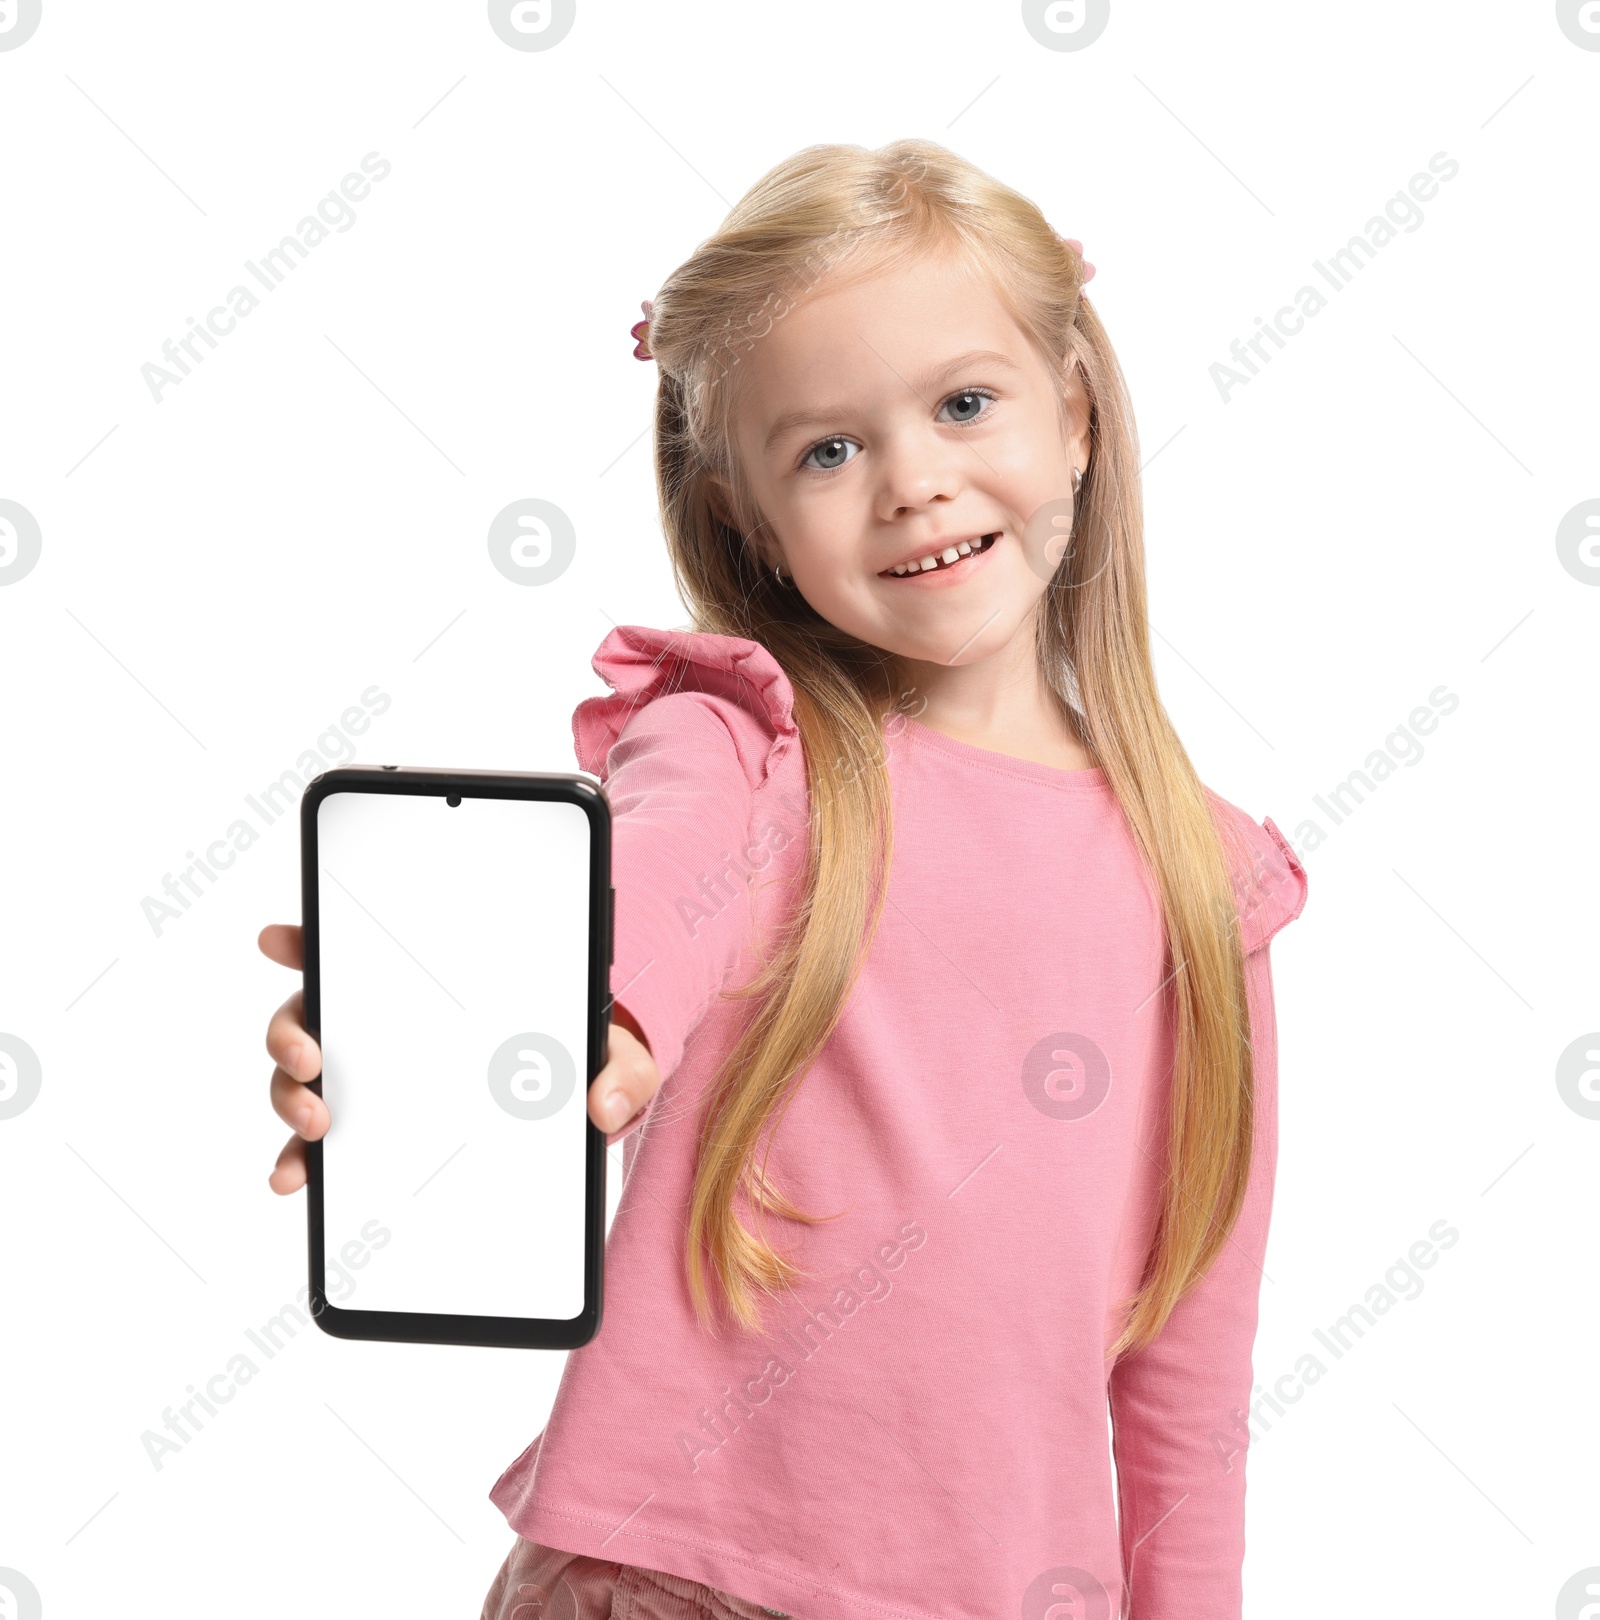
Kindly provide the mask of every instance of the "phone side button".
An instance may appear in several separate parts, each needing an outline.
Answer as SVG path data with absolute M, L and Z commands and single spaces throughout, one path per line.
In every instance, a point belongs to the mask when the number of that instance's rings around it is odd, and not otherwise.
M 615 927 L 616 891 L 613 885 L 609 890 L 608 947 L 609 951 L 608 964 L 614 964 L 615 956 Z

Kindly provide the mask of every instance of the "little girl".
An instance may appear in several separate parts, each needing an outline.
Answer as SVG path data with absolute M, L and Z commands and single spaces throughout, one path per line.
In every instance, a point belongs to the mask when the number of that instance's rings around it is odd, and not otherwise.
M 1239 1615 L 1252 1346 L 1276 1159 L 1276 1051 L 1268 941 L 1304 907 L 1307 877 L 1287 841 L 1202 785 L 1159 700 L 1148 649 L 1136 432 L 1117 360 L 1082 286 L 1093 270 L 1028 200 L 933 143 L 907 139 L 880 149 L 817 145 L 774 168 L 646 304 L 636 353 L 659 367 L 654 448 L 664 530 L 693 632 L 618 627 L 593 659 L 613 694 L 582 702 L 573 721 L 579 764 L 607 784 L 618 911 L 610 1058 L 588 1096 L 595 1125 L 628 1140 L 599 1337 L 570 1355 L 548 1424 L 489 1493 L 519 1535 L 483 1607 L 483 1620 L 794 1616 L 801 1620 L 1232 1620 Z M 297 1128 L 272 1183 L 292 1192 L 328 1112 L 303 1086 L 321 1066 L 292 996 L 269 1029 L 275 1108 Z M 299 966 L 298 930 L 264 932 L 273 959 Z

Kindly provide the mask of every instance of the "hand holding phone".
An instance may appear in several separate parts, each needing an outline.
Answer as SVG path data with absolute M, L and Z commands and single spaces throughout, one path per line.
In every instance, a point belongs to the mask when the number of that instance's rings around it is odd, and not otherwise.
M 321 1052 L 304 1027 L 303 992 L 297 987 L 273 1013 L 266 1030 L 266 1049 L 276 1065 L 269 1081 L 269 1102 L 279 1118 L 296 1132 L 285 1143 L 268 1178 L 270 1189 L 284 1197 L 306 1186 L 306 1141 L 320 1141 L 329 1128 L 330 1117 L 326 1102 L 307 1086 L 322 1075 Z M 662 1080 L 641 1028 L 624 1007 L 613 1004 L 607 1063 L 588 1090 L 588 1115 L 597 1128 L 608 1132 L 608 1142 L 616 1140 L 622 1128 L 646 1107 L 659 1088 Z M 257 946 L 266 958 L 299 974 L 303 968 L 303 933 L 299 924 L 273 923 L 262 928 Z M 620 1099 L 609 1113 L 606 1104 L 613 1096 Z
M 338 1337 L 563 1349 L 586 1343 L 599 1329 L 603 1275 L 605 1129 L 624 1125 L 657 1088 L 655 1068 L 625 1017 L 619 1025 L 619 1065 L 610 1061 L 610 813 L 598 784 L 570 775 L 345 767 L 312 780 L 301 806 L 304 931 L 285 930 L 272 943 L 303 968 L 303 995 L 287 1000 L 269 1029 L 269 1047 L 280 1060 L 273 1105 L 298 1128 L 283 1189 L 307 1185 L 311 1309 L 323 1330 Z M 361 1223 L 384 1226 L 383 1261 L 362 1276 L 359 1299 L 347 1308 L 344 1251 Z

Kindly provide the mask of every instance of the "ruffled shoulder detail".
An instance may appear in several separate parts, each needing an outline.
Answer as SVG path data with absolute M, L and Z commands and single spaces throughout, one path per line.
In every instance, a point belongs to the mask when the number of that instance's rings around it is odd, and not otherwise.
M 718 701 L 755 786 L 759 786 L 799 737 L 793 714 L 794 693 L 787 677 L 769 650 L 753 640 L 697 632 L 660 630 L 636 625 L 621 625 L 607 634 L 592 659 L 592 668 L 612 689 L 612 695 L 584 699 L 573 714 L 573 732 L 579 768 L 604 779 L 608 754 L 633 716 L 655 700 L 683 692 L 701 693 Z
M 1291 845 L 1270 817 L 1258 824 L 1242 810 L 1213 794 L 1213 801 L 1222 808 L 1244 950 L 1247 955 L 1267 944 L 1283 927 L 1300 916 L 1309 891 L 1306 871 Z

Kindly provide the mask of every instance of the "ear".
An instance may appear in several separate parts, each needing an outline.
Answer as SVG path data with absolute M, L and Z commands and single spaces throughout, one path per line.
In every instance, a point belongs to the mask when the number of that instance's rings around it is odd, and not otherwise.
M 714 514 L 718 520 L 737 533 L 742 533 L 741 525 L 732 516 L 733 497 L 731 487 L 717 474 L 707 472 L 705 488 L 708 500 Z M 766 537 L 764 525 L 759 525 L 755 540 L 746 539 L 746 544 L 752 548 L 757 562 L 762 568 L 770 568 L 776 558 Z
M 1062 382 L 1069 425 L 1064 444 L 1074 465 L 1080 468 L 1087 467 L 1091 447 L 1090 430 L 1091 405 L 1080 364 L 1075 353 L 1069 352 L 1062 361 Z
M 723 479 L 715 473 L 707 473 L 705 488 L 712 510 L 718 521 L 730 527 L 736 527 L 731 517 L 731 491 Z

